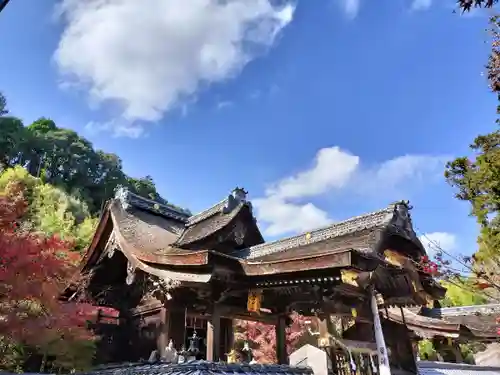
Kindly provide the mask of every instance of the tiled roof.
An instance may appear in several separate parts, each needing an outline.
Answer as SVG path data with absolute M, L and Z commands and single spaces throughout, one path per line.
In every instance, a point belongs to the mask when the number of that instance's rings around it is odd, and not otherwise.
M 348 219 L 320 229 L 315 230 L 295 236 L 255 246 L 233 253 L 233 255 L 250 259 L 258 258 L 264 256 L 315 243 L 330 239 L 384 226 L 389 223 L 394 216 L 395 204 L 391 204 L 386 208 Z
M 482 304 L 484 305 L 464 306 L 441 308 L 424 309 L 423 313 L 427 316 L 432 317 L 453 317 L 469 315 L 500 315 L 500 304 Z
M 181 247 L 200 240 L 227 226 L 240 212 L 243 208 L 248 207 L 246 202 L 242 202 L 226 213 L 224 213 L 223 209 L 226 205 L 222 205 L 219 210 L 201 219 L 186 227 L 185 229 L 177 241 L 176 244 Z
M 204 361 L 192 361 L 181 364 L 157 363 L 128 364 L 98 368 L 93 371 L 84 373 L 87 375 L 185 375 L 234 375 L 238 374 L 253 375 L 261 374 L 266 375 L 313 375 L 312 369 L 305 367 L 295 367 L 284 365 L 264 365 L 256 364 L 252 365 L 238 364 L 229 364 Z
M 444 321 L 461 325 L 477 339 L 483 339 L 487 340 L 498 337 L 498 326 L 497 319 L 500 315 L 500 304 L 485 304 L 486 305 L 452 307 L 448 308 L 432 308 L 434 309 L 422 308 L 421 314 L 428 317 L 440 319 Z
M 207 219 L 212 216 L 222 211 L 223 207 L 227 206 L 228 200 L 227 196 L 226 198 L 209 208 L 191 216 L 188 219 L 186 225 L 189 226 L 193 225 Z
M 498 337 L 497 329 L 498 325 L 496 321 L 497 317 L 500 316 L 500 304 L 485 304 L 487 305 L 465 306 L 445 308 L 429 308 L 423 307 L 415 310 L 405 309 L 404 318 L 408 327 L 420 336 L 424 338 L 428 338 L 436 336 L 453 337 L 457 337 L 463 341 L 471 339 L 478 341 L 490 341 Z M 389 319 L 401 322 L 403 318 L 399 309 L 387 309 Z
M 418 371 L 420 375 L 500 375 L 500 367 L 480 366 L 464 364 L 447 363 L 441 362 L 419 361 L 417 364 Z

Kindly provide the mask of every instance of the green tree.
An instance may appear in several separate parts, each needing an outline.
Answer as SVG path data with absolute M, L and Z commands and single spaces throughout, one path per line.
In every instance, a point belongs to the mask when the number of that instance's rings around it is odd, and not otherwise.
M 74 243 L 74 250 L 83 252 L 90 242 L 97 224 L 97 218 L 91 216 L 87 204 L 83 201 L 48 183 L 44 183 L 41 179 L 31 176 L 26 169 L 17 166 L 0 173 L 0 195 L 4 194 L 8 187 L 15 183 L 21 183 L 25 190 L 24 195 L 28 202 L 28 210 L 23 225 L 28 229 L 40 232 L 46 235 L 57 235 L 63 239 L 68 240 Z
M 7 102 L 5 97 L 0 91 L 0 116 L 3 116 L 8 113 L 7 106 Z
M 478 305 L 483 304 L 487 302 L 486 298 L 482 295 L 474 291 L 474 285 L 470 279 L 464 279 L 460 280 L 454 280 L 453 282 L 447 281 L 442 281 L 441 284 L 447 289 L 446 294 L 444 299 L 440 302 L 443 307 L 464 306 Z
M 24 129 L 22 121 L 14 117 L 6 116 L 0 116 L 0 170 L 4 169 L 20 161 L 22 151 L 20 145 L 23 144 L 24 138 Z
M 460 8 L 464 11 L 469 11 L 474 8 L 484 7 L 485 8 L 490 8 L 497 3 L 498 3 L 498 0 L 458 0 L 457 2 Z
M 92 214 L 97 214 L 105 202 L 113 196 L 117 186 L 123 186 L 128 188 L 133 192 L 144 197 L 158 201 L 190 214 L 190 212 L 167 202 L 158 192 L 151 176 L 139 178 L 128 176 L 124 173 L 121 160 L 117 155 L 95 149 L 90 141 L 72 130 L 58 127 L 56 123 L 49 118 L 41 117 L 25 128 L 20 120 L 14 117 L 0 115 L 0 170 L 18 165 L 25 166 L 30 175 L 41 179 L 46 183 L 59 187 L 72 196 L 84 201 Z M 0 94 L 0 114 L 6 114 L 6 101 L 4 96 Z
M 470 146 L 473 155 L 459 157 L 447 164 L 445 175 L 446 179 L 456 190 L 456 198 L 469 203 L 471 208 L 471 215 L 475 217 L 480 229 L 480 234 L 478 238 L 478 250 L 474 256 L 474 268 L 477 273 L 490 279 L 497 277 L 499 269 L 500 253 L 500 218 L 498 214 L 500 209 L 500 129 L 494 129 L 491 133 L 477 136 Z M 498 17 L 491 17 L 492 50 L 487 65 L 489 84 L 490 88 L 500 98 L 500 36 L 498 32 L 500 25 Z M 497 113 L 500 114 L 500 106 L 497 106 Z
M 447 164 L 445 174 L 446 179 L 456 190 L 455 198 L 469 203 L 471 216 L 475 218 L 480 229 L 480 233 L 478 237 L 478 248 L 472 258 L 471 267 L 475 274 L 471 278 L 458 280 L 461 284 L 457 285 L 445 285 L 448 289 L 444 304 L 449 306 L 460 305 L 471 305 L 485 303 L 490 298 L 500 296 L 499 278 L 500 266 L 500 218 L 498 214 L 500 209 L 500 132 L 498 128 L 489 133 L 477 136 L 470 146 L 471 155 L 459 157 Z M 487 66 L 489 84 L 490 88 L 497 96 L 500 103 L 500 35 L 498 31 L 500 26 L 500 19 L 496 16 L 490 19 L 491 45 L 491 51 Z M 462 8 L 467 11 L 473 6 L 493 6 L 498 1 L 484 0 L 462 0 L 458 2 Z M 471 285 L 471 280 L 477 281 L 477 278 L 485 280 L 490 287 L 486 298 L 484 294 L 474 292 L 474 285 Z M 472 354 L 480 349 L 479 345 L 467 344 L 460 345 L 464 358 L 472 359 Z M 422 350 L 430 348 L 422 343 Z M 497 114 L 500 114 L 500 105 L 497 105 Z M 498 126 L 500 119 L 496 119 Z
M 447 289 L 445 297 L 440 303 L 442 307 L 466 306 L 483 304 L 487 302 L 487 299 L 482 295 L 474 290 L 473 278 L 456 278 L 452 281 L 441 281 L 440 283 Z M 432 340 L 425 339 L 418 342 L 419 355 L 423 359 L 434 360 L 438 360 L 438 353 L 433 344 Z M 473 354 L 483 349 L 482 344 L 472 343 L 470 344 L 460 344 L 460 349 L 462 356 L 467 363 L 473 363 Z

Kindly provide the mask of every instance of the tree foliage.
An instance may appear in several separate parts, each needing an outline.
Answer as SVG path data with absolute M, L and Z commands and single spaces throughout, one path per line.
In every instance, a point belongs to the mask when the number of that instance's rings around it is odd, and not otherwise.
M 124 173 L 121 160 L 117 155 L 94 149 L 92 143 L 72 130 L 58 127 L 53 120 L 43 117 L 38 119 L 28 126 L 24 126 L 21 120 L 7 115 L 7 104 L 4 96 L 0 94 L 0 170 L 18 165 L 26 168 L 30 175 L 41 178 L 45 182 L 61 188 L 65 191 L 79 197 L 85 201 L 91 213 L 97 213 L 102 207 L 105 201 L 113 196 L 117 186 L 123 186 L 144 197 L 158 200 L 163 203 L 168 204 L 157 192 L 153 179 L 149 176 L 138 178 L 131 177 Z
M 458 0 L 457 2 L 460 8 L 464 11 L 469 11 L 473 9 L 474 8 L 478 8 L 482 7 L 486 8 L 490 8 L 497 3 L 498 3 L 498 0 Z
M 490 133 L 478 136 L 470 146 L 473 155 L 459 157 L 447 164 L 445 175 L 446 179 L 456 190 L 456 197 L 460 200 L 468 202 L 471 208 L 471 215 L 475 217 L 480 229 L 480 234 L 478 238 L 478 250 L 472 258 L 472 267 L 478 276 L 486 279 L 494 285 L 498 285 L 497 281 L 499 268 L 500 254 L 500 218 L 498 214 L 500 209 L 500 130 L 496 129 Z M 492 17 L 490 21 L 491 41 L 492 49 L 487 65 L 489 85 L 491 89 L 500 98 L 500 36 L 499 31 L 500 21 L 498 17 Z M 497 113 L 500 114 L 500 106 L 497 106 Z
M 452 269 L 447 275 L 449 280 L 441 282 L 447 289 L 446 297 L 442 302 L 442 306 L 457 306 L 482 304 L 494 300 L 498 301 L 500 294 L 499 274 L 500 268 L 500 218 L 498 214 L 500 209 L 500 132 L 498 128 L 489 133 L 477 136 L 470 146 L 471 155 L 459 157 L 447 163 L 445 174 L 448 183 L 456 189 L 456 198 L 469 204 L 471 216 L 475 218 L 480 230 L 478 238 L 478 250 L 471 256 L 455 257 L 466 269 L 466 276 Z M 490 89 L 495 93 L 500 102 L 500 20 L 498 16 L 490 17 L 491 51 L 486 67 L 488 72 L 487 76 Z M 490 7 L 498 2 L 494 0 L 459 0 L 459 4 L 464 11 L 468 11 L 473 7 Z M 473 360 L 473 354 L 481 349 L 478 344 L 460 344 L 460 349 L 466 361 Z M 431 342 L 423 339 L 419 347 L 421 355 L 426 355 L 431 359 L 435 359 L 436 353 Z M 438 263 L 443 266 L 443 249 L 438 249 Z M 497 114 L 500 114 L 500 105 L 497 105 Z M 498 126 L 500 119 L 496 119 Z
M 74 274 L 79 257 L 77 253 L 68 251 L 73 245 L 55 235 L 47 236 L 27 230 L 20 225 L 28 207 L 24 194 L 25 190 L 21 183 L 9 183 L 0 197 L 0 336 L 4 349 L 11 347 L 35 348 L 38 352 L 43 354 L 42 358 L 55 357 L 52 366 L 64 367 L 71 362 L 71 367 L 88 365 L 92 357 L 92 337 L 87 329 L 86 323 L 95 310 L 92 306 L 77 304 L 61 304 L 58 299 L 61 288 L 70 276 Z M 10 351 L 11 356 L 16 351 Z
M 478 305 L 483 304 L 487 302 L 486 298 L 481 294 L 474 290 L 475 286 L 470 279 L 464 279 L 460 280 L 455 280 L 454 282 L 446 281 L 442 281 L 441 284 L 447 289 L 445 297 L 441 302 L 442 307 L 465 306 Z
M 74 245 L 73 249 L 82 253 L 90 241 L 97 224 L 97 218 L 91 217 L 90 212 L 85 202 L 67 193 L 61 189 L 45 183 L 41 179 L 31 176 L 26 169 L 16 166 L 0 173 L 0 194 L 5 194 L 7 188 L 14 183 L 21 186 L 28 205 L 21 222 L 24 228 L 48 235 L 57 235 L 63 239 L 69 241 Z
M 0 92 L 0 116 L 3 116 L 7 114 L 8 112 L 7 108 L 7 104 L 5 96 Z

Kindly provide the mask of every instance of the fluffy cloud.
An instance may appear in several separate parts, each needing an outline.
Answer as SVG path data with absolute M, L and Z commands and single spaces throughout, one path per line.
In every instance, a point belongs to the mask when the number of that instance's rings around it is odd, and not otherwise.
M 234 0 L 230 1 L 208 0 L 149 0 L 145 2 L 133 0 L 63 0 L 60 7 L 60 13 L 65 21 L 65 28 L 54 56 L 55 61 L 60 70 L 72 83 L 65 82 L 66 86 L 74 87 L 74 83 L 89 90 L 91 99 L 95 103 L 110 101 L 118 105 L 126 122 L 121 121 L 118 128 L 125 128 L 137 121 L 157 121 L 168 111 L 180 105 L 187 99 L 195 95 L 200 88 L 214 82 L 220 82 L 235 75 L 262 50 L 272 46 L 281 30 L 293 20 L 294 7 L 289 3 L 279 7 L 272 5 L 271 0 Z
M 345 185 L 359 165 L 359 157 L 350 154 L 342 150 L 338 147 L 320 149 L 316 154 L 314 163 L 310 168 L 300 172 L 295 175 L 283 179 L 270 188 L 266 192 L 267 195 L 283 199 L 307 197 L 321 194 L 335 188 L 341 188 Z
M 356 17 L 359 11 L 360 5 L 360 0 L 341 0 L 341 5 L 347 16 L 352 19 Z
M 413 10 L 425 10 L 430 8 L 432 4 L 432 0 L 413 0 L 412 5 L 413 6 L 411 6 Z
M 457 247 L 457 240 L 455 235 L 451 233 L 445 232 L 435 232 L 431 233 L 428 233 L 421 236 L 419 238 L 429 254 L 435 254 L 436 250 L 443 249 L 444 251 L 449 253 L 454 251 Z
M 328 225 L 331 221 L 326 212 L 320 209 L 311 203 L 299 204 L 292 203 L 275 196 L 270 196 L 263 198 L 255 199 L 251 201 L 257 209 L 259 220 L 265 223 L 265 234 L 271 236 L 278 236 L 287 233 L 305 232 L 310 229 Z
M 374 166 L 364 167 L 359 157 L 335 146 L 321 149 L 317 153 L 311 167 L 283 179 L 271 185 L 266 191 L 264 197 L 253 200 L 259 220 L 263 225 L 266 236 L 275 236 L 297 232 L 302 232 L 329 224 L 333 219 L 329 217 L 328 213 L 306 200 L 333 192 L 347 191 L 351 194 L 367 195 L 379 191 L 383 187 L 384 191 L 392 195 L 410 185 L 415 186 L 419 181 L 440 175 L 446 158 L 438 156 L 414 155 L 407 155 L 395 158 Z

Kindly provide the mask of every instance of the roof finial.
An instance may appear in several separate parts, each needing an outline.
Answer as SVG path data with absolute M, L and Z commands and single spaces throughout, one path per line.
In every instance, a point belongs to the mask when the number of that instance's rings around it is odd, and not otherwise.
M 243 188 L 237 187 L 232 191 L 232 195 L 237 201 L 242 202 L 246 201 L 246 199 L 248 192 Z
M 115 199 L 119 199 L 124 209 L 127 209 L 129 206 L 129 190 L 125 187 L 119 184 L 115 190 Z
M 391 205 L 395 207 L 402 206 L 406 207 L 409 211 L 410 210 L 414 207 L 410 204 L 409 200 L 400 200 L 393 202 Z

